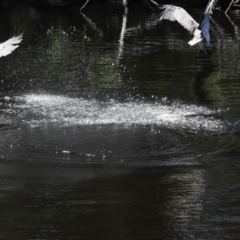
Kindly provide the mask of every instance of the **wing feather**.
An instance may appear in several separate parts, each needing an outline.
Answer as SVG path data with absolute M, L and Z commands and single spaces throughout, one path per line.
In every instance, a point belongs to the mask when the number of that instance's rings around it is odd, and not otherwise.
M 164 5 L 162 4 L 158 5 L 153 5 L 150 3 L 154 0 L 144 0 L 146 6 L 147 6 L 154 11 L 154 16 L 156 16 L 157 15 L 159 20 L 163 20 L 164 19 L 172 21 L 176 21 L 180 24 L 192 34 L 194 35 L 194 38 L 188 44 L 193 45 L 200 41 L 204 38 L 206 38 L 208 45 L 210 44 L 210 36 L 209 32 L 210 26 L 210 15 L 212 14 L 215 4 L 217 0 L 209 0 L 207 5 L 201 17 L 199 24 L 186 12 L 183 8 L 172 5 Z
M 159 15 L 159 20 L 163 20 L 164 19 L 172 21 L 176 21 L 180 24 L 191 33 L 193 34 L 196 29 L 197 29 L 199 25 L 183 8 L 171 5 L 163 5 L 158 7 L 158 10 L 160 10 Z
M 17 48 L 18 48 L 19 45 L 18 45 L 22 40 L 22 34 L 21 34 L 17 36 L 14 36 L 6 41 L 0 44 L 0 57 L 5 56 L 9 54 Z

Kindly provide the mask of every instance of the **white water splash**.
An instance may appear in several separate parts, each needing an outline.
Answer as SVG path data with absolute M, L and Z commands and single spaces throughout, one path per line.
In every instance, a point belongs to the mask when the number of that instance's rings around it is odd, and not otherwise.
M 157 125 L 167 127 L 182 128 L 186 128 L 194 130 L 198 130 L 223 131 L 225 124 L 214 116 L 218 114 L 219 111 L 215 111 L 204 107 L 200 107 L 193 105 L 187 105 L 178 103 L 174 103 L 170 105 L 163 104 L 158 102 L 154 104 L 137 102 L 119 103 L 112 101 L 102 104 L 93 100 L 89 100 L 50 95 L 26 95 L 21 97 L 17 97 L 18 106 L 21 110 L 19 115 L 23 121 L 27 121 L 33 125 L 38 126 L 42 124 L 54 123 L 62 126 L 108 124 L 119 124 L 130 125 L 134 124 L 149 125 Z

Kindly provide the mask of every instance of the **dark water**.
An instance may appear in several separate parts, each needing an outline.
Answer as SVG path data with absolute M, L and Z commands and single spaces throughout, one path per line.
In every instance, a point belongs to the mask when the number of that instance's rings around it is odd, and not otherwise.
M 5 41 L 13 30 L 22 27 L 24 34 L 23 41 L 19 48 L 10 55 L 0 59 L 0 108 L 0 193 L 1 215 L 0 239 L 238 239 L 240 222 L 240 157 L 239 144 L 240 66 L 239 61 L 240 15 L 238 11 L 230 12 L 228 17 L 219 11 L 214 13 L 211 32 L 211 49 L 206 48 L 204 43 L 191 47 L 186 43 L 192 38 L 185 29 L 173 22 L 153 22 L 143 7 L 131 8 L 125 13 L 121 5 L 102 6 L 93 4 L 84 10 L 84 15 L 76 8 L 42 10 L 21 5 L 13 7 L 5 6 L 0 11 L 1 41 Z M 191 14 L 198 20 L 202 10 L 190 10 Z

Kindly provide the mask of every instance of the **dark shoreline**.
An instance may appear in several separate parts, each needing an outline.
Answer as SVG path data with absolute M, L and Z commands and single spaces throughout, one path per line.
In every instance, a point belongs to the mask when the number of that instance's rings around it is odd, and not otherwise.
M 73 5 L 81 6 L 85 4 L 86 0 L 57 0 L 59 1 L 53 0 L 10 0 L 12 1 L 7 0 L 3 0 L 0 2 L 0 6 L 11 6 L 9 7 L 16 5 L 23 4 L 27 6 L 31 6 L 32 5 L 42 7 L 64 7 L 68 6 Z M 187 0 L 189 1 L 183 0 L 154 0 L 157 2 L 161 4 L 169 4 L 178 5 L 187 8 L 204 8 L 209 0 Z M 110 4 L 121 4 L 123 0 L 89 0 L 88 6 L 89 5 Z M 231 1 L 232 0 L 218 0 L 217 5 L 221 7 L 222 9 L 226 9 Z M 128 2 L 129 6 L 138 5 L 143 5 L 143 4 L 142 0 L 128 0 Z M 237 7 L 236 5 L 235 8 Z

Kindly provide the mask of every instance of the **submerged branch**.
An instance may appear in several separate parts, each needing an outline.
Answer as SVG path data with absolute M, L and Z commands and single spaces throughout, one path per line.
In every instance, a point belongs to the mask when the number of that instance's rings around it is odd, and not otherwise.
M 126 3 L 125 5 L 126 1 L 123 1 L 124 9 L 124 11 L 122 23 L 122 27 L 120 35 L 119 44 L 119 50 L 117 58 L 117 61 L 118 63 L 122 55 L 124 46 L 124 38 L 126 31 L 127 21 L 128 9 Z
M 227 13 L 234 1 L 235 0 L 232 0 L 225 12 L 225 15 Z
M 238 0 L 232 0 L 225 12 L 225 14 L 226 14 L 232 5 L 238 3 L 240 1 Z
M 85 4 L 80 8 L 80 13 L 85 6 L 86 6 L 89 1 L 90 0 L 87 0 Z

